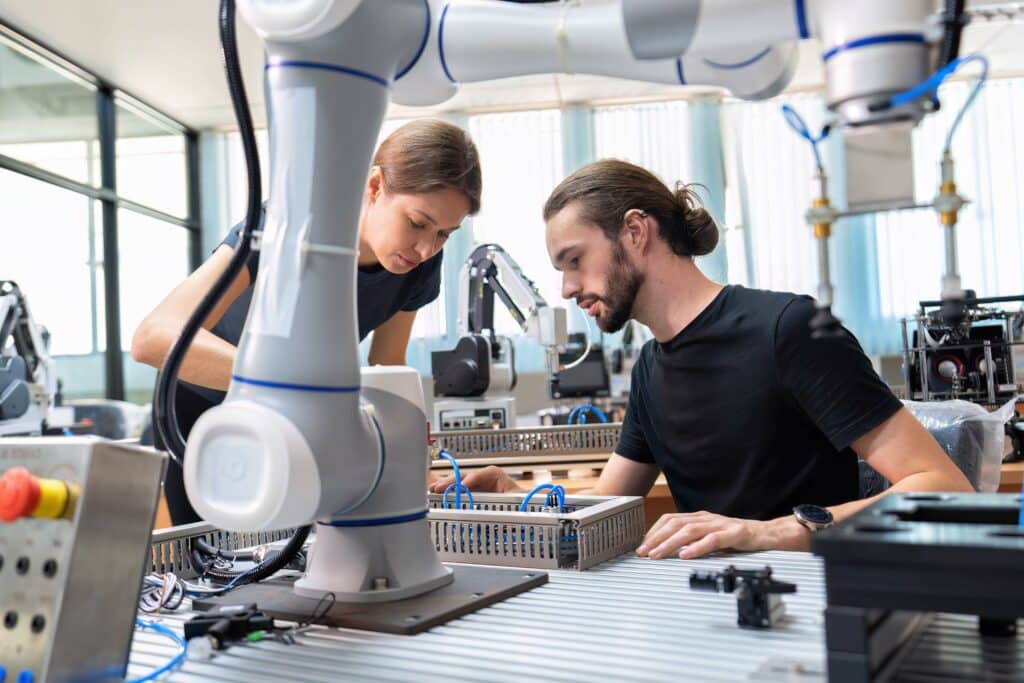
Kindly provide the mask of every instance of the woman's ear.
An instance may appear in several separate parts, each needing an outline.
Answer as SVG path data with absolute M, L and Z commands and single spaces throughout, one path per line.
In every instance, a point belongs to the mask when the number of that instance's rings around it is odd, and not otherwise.
M 380 166 L 372 166 L 366 184 L 366 200 L 368 204 L 373 204 L 379 197 L 383 190 L 383 174 Z

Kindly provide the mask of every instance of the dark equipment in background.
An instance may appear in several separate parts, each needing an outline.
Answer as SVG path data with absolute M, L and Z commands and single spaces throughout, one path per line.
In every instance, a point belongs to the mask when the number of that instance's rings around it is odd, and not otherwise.
M 739 569 L 731 565 L 721 572 L 694 572 L 690 577 L 689 583 L 691 590 L 728 593 L 737 593 L 737 622 L 740 627 L 762 629 L 770 628 L 779 623 L 785 615 L 785 607 L 779 595 L 797 592 L 797 585 L 790 583 L 782 582 L 772 578 L 772 569 L 768 565 L 764 569 L 750 570 Z
M 988 305 L 1000 303 L 1024 302 L 1024 295 L 979 298 L 969 289 L 961 310 L 951 317 L 941 301 L 921 301 L 919 313 L 913 318 L 902 320 L 904 368 L 907 383 L 907 398 L 922 401 L 960 399 L 991 406 L 1007 400 L 1020 392 L 1020 378 L 1016 377 L 1014 366 L 1014 353 L 1024 353 L 1020 347 L 1024 322 L 1024 310 L 1008 311 Z M 907 331 L 910 323 L 915 324 L 915 329 Z
M 571 398 L 599 398 L 608 397 L 610 393 L 610 376 L 608 366 L 605 360 L 603 345 L 593 344 L 583 361 L 574 367 L 552 374 L 549 385 L 550 395 L 552 399 Z M 565 351 L 559 352 L 559 366 L 564 366 L 579 358 L 586 346 L 586 333 L 571 333 L 569 337 L 569 343 Z
M 27 299 L 15 281 L 0 280 L 0 436 L 39 435 L 45 433 L 52 408 L 60 403 L 59 385 L 55 363 L 49 352 L 49 333 L 34 321 Z

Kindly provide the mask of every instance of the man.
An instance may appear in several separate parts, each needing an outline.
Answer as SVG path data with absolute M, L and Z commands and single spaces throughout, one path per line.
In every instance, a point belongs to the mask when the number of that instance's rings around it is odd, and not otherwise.
M 812 528 L 848 517 L 874 500 L 858 500 L 858 456 L 893 483 L 895 491 L 971 491 L 970 484 L 937 443 L 878 378 L 853 335 L 848 332 L 813 340 L 808 324 L 816 309 L 810 297 L 720 285 L 703 276 L 692 257 L 709 253 L 718 241 L 718 227 L 685 186 L 671 191 L 648 171 L 623 161 L 604 160 L 585 167 L 565 179 L 553 192 L 544 207 L 549 255 L 555 268 L 563 272 L 563 297 L 574 299 L 607 333 L 619 330 L 630 317 L 649 327 L 655 338 L 642 349 L 633 370 L 629 403 L 620 440 L 592 493 L 600 495 L 645 495 L 663 471 L 680 513 L 664 515 L 648 532 L 637 552 L 640 556 L 694 558 L 719 550 L 809 549 Z M 493 467 L 468 475 L 464 481 L 471 489 L 504 491 L 518 488 L 499 468 Z M 440 480 L 431 488 L 441 491 L 450 480 Z

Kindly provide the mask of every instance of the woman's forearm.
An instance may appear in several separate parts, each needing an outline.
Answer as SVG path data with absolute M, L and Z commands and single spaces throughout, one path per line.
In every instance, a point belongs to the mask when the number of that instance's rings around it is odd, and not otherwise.
M 226 391 L 230 381 L 232 368 L 237 348 L 205 329 L 200 329 L 186 354 L 179 373 L 179 378 L 184 381 L 217 390 Z M 137 361 L 158 369 L 162 367 L 170 348 L 180 331 L 181 324 L 161 321 L 148 321 L 140 327 L 132 341 L 132 357 Z

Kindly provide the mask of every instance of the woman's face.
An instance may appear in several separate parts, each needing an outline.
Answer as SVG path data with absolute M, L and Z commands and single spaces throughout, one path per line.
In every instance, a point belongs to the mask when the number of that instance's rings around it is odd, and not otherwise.
M 373 167 L 367 184 L 366 209 L 362 240 L 372 251 L 377 260 L 387 271 L 397 274 L 405 274 L 440 251 L 451 234 L 460 227 L 469 210 L 469 199 L 460 191 L 449 188 L 423 194 L 401 194 L 389 192 L 385 186 L 379 168 Z

